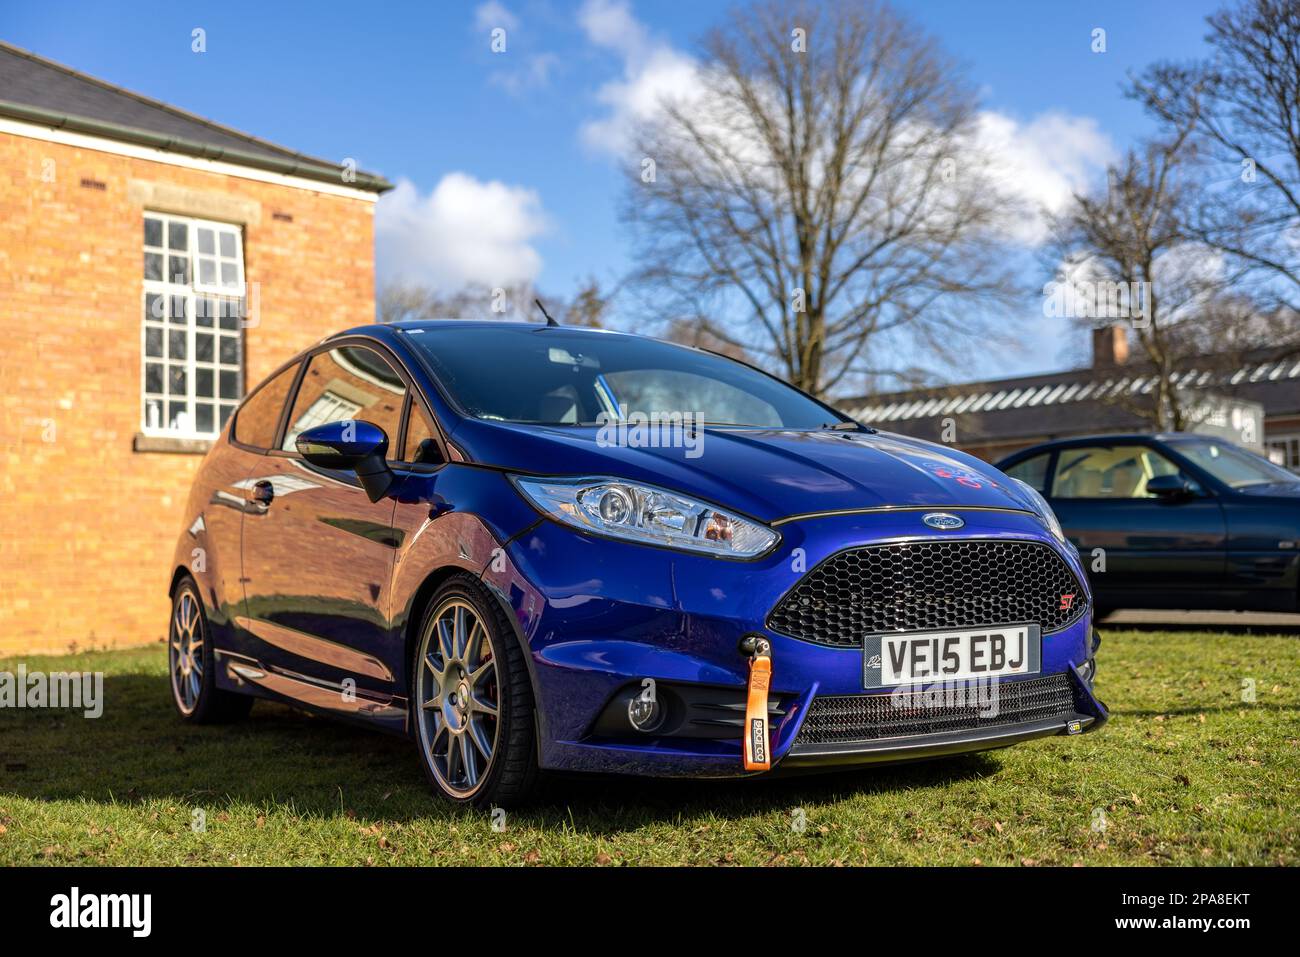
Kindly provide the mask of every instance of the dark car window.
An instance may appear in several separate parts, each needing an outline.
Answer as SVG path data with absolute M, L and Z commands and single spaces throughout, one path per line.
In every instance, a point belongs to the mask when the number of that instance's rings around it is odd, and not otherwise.
M 1155 497 L 1145 489 L 1148 481 L 1157 475 L 1179 474 L 1179 468 L 1167 458 L 1150 447 L 1135 445 L 1117 445 L 1064 449 L 1060 451 L 1052 485 L 1051 497 L 1066 499 L 1130 499 Z
M 1298 480 L 1295 475 L 1257 455 L 1228 443 L 1206 440 L 1181 440 L 1174 446 L 1178 452 L 1228 486 L 1235 488 L 1272 484 L 1289 484 Z
M 401 458 L 402 462 L 430 464 L 441 461 L 441 456 L 434 437 L 435 429 L 419 402 L 412 400 L 408 415 L 405 442 Z
M 705 352 L 637 336 L 553 328 L 502 325 L 495 327 L 474 325 L 427 328 L 411 331 L 409 341 L 428 361 L 442 386 L 461 409 L 473 416 L 486 419 L 554 425 L 596 424 L 600 419 L 640 413 L 689 415 L 705 423 L 772 428 L 813 429 L 845 419 L 792 387 L 745 365 Z
M 405 392 L 404 383 L 392 365 L 375 350 L 359 346 L 341 346 L 312 356 L 295 399 L 282 447 L 285 451 L 294 451 L 296 435 L 310 428 L 335 421 L 364 420 L 379 426 L 390 438 L 390 456 L 397 441 Z
M 246 400 L 237 413 L 232 435 L 236 442 L 261 449 L 271 449 L 275 443 L 275 435 L 283 409 L 299 367 L 299 363 L 294 363 L 260 387 Z
M 1004 470 L 1008 476 L 1021 480 L 1041 493 L 1046 493 L 1047 471 L 1051 453 L 1047 452 L 1026 459 L 1011 466 Z

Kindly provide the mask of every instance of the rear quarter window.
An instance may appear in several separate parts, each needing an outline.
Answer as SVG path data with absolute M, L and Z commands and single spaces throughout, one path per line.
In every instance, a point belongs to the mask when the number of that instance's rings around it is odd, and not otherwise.
M 291 390 L 300 364 L 295 363 L 258 388 L 238 410 L 233 427 L 232 436 L 239 443 L 264 450 L 272 448 L 283 408 Z

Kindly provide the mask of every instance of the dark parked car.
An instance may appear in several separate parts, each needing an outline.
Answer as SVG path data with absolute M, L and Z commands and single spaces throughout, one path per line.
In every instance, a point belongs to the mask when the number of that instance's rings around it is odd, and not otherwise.
M 1041 444 L 1018 452 L 998 462 L 998 468 L 1038 489 L 1048 500 L 1071 541 L 1079 548 L 1091 581 L 1097 611 L 1125 607 L 1296 611 L 1300 606 L 1300 477 L 1234 444 L 1208 436 L 1174 433 L 1090 436 Z
M 198 722 L 246 714 L 252 696 L 284 700 L 412 736 L 431 783 L 451 800 L 484 805 L 523 800 L 543 769 L 709 777 L 937 756 L 1098 729 L 1108 713 L 1092 693 L 1096 643 L 1082 567 L 1040 495 L 959 451 L 866 428 L 758 369 L 710 353 L 614 332 L 453 320 L 368 326 L 329 339 L 283 366 L 244 401 L 196 475 L 175 557 L 169 658 L 175 704 L 184 719 Z M 693 426 L 647 433 L 646 416 L 689 411 Z

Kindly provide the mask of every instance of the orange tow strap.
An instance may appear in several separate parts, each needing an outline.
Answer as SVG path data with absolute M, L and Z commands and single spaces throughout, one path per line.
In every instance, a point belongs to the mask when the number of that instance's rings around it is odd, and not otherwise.
M 770 769 L 768 696 L 772 669 L 770 650 L 764 641 L 763 646 L 750 658 L 745 721 L 744 752 L 744 770 L 751 771 Z

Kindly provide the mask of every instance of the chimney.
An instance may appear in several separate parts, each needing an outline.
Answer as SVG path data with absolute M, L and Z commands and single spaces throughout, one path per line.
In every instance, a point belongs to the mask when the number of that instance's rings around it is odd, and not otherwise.
M 1126 329 L 1123 324 L 1112 324 L 1092 330 L 1093 369 L 1110 368 L 1125 365 L 1129 356 L 1129 348 Z

